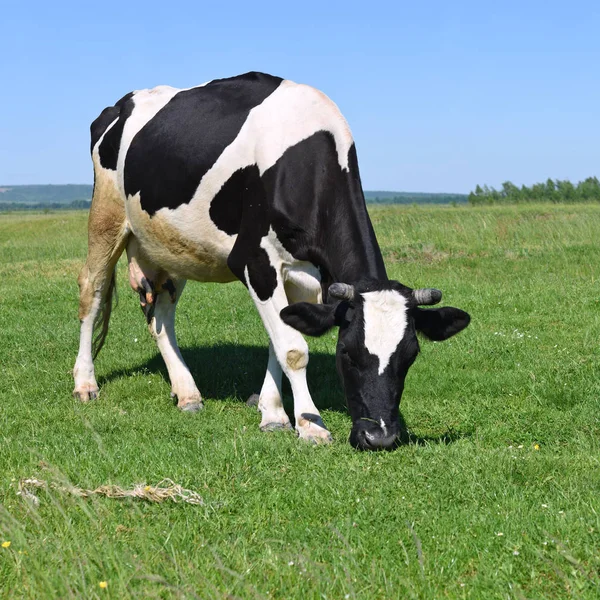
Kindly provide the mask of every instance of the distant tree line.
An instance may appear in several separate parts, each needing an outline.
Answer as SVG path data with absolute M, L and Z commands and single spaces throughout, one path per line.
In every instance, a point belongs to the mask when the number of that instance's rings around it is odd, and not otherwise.
M 21 211 L 40 211 L 61 210 L 88 209 L 91 205 L 91 201 L 85 200 L 76 200 L 68 203 L 60 202 L 48 203 L 49 202 L 34 203 L 1 202 L 0 203 L 0 212 Z
M 537 183 L 530 187 L 524 185 L 519 187 L 509 181 L 502 183 L 502 187 L 499 191 L 492 187 L 477 185 L 474 191 L 469 194 L 468 199 L 469 203 L 473 205 L 508 204 L 546 202 L 559 203 L 577 203 L 600 202 L 600 182 L 597 177 L 590 177 L 574 185 L 570 180 L 553 180 L 549 178 L 545 183 Z
M 397 193 L 395 194 L 387 192 L 369 192 L 365 191 L 365 199 L 368 204 L 401 204 L 405 205 L 410 204 L 456 204 L 461 203 L 463 204 L 467 202 L 467 196 L 464 194 L 440 193 Z
M 92 196 L 92 185 L 86 184 L 63 184 L 53 185 L 49 184 L 35 185 L 16 185 L 12 186 L 0 184 L 0 202 L 5 203 L 32 204 L 42 203 L 46 204 L 57 203 L 67 203 L 78 200 L 91 200 Z

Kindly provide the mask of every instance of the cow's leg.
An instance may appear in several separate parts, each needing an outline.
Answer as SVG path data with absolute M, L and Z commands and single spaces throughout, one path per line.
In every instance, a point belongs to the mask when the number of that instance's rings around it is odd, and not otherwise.
M 291 424 L 282 402 L 282 370 L 278 361 L 272 342 L 269 345 L 269 357 L 266 375 L 261 390 L 258 403 L 258 408 L 262 414 L 262 419 L 260 425 L 261 431 L 270 431 L 278 429 L 287 429 L 291 428 Z
M 161 291 L 156 293 L 156 297 L 153 301 L 154 311 L 144 311 L 148 320 L 149 330 L 156 342 L 167 368 L 172 388 L 172 396 L 178 399 L 177 407 L 184 411 L 195 412 L 202 408 L 202 398 L 191 374 L 181 355 L 175 336 L 175 314 L 177 303 L 183 291 L 186 281 L 166 279 Z
M 269 360 L 267 370 L 258 401 L 258 409 L 262 412 L 261 430 L 266 431 L 291 427 L 288 416 L 283 407 L 281 382 L 282 378 L 282 370 L 274 350 L 273 344 L 269 343 Z M 310 272 L 306 270 L 291 269 L 286 273 L 285 282 L 285 291 L 289 303 L 304 302 L 320 303 L 322 301 L 320 280 L 318 276 L 318 271 Z
M 94 332 L 95 327 L 101 326 L 95 344 L 97 354 L 103 343 L 107 332 L 115 280 L 114 270 L 117 262 L 124 249 L 129 233 L 123 204 L 113 178 L 104 173 L 96 173 L 93 197 L 88 220 L 88 252 L 86 262 L 79 275 L 78 282 L 80 290 L 79 310 L 80 328 L 80 345 L 73 372 L 75 381 L 74 396 L 84 402 L 97 397 L 98 387 L 95 376 L 92 351 Z
M 129 279 L 131 287 L 139 294 L 141 307 L 146 319 L 150 333 L 155 340 L 167 368 L 172 390 L 172 396 L 177 398 L 178 402 L 177 406 L 182 410 L 193 412 L 202 408 L 202 399 L 191 374 L 182 357 L 176 341 L 175 328 L 175 314 L 177 305 L 186 283 L 184 279 L 177 280 L 171 277 L 163 270 L 147 259 L 138 240 L 132 236 L 127 246 L 127 252 L 129 264 Z
M 252 279 L 245 268 L 245 278 L 249 290 L 272 343 L 276 358 L 290 382 L 294 400 L 294 412 L 297 432 L 302 439 L 318 443 L 331 441 L 331 435 L 326 428 L 309 392 L 306 377 L 306 369 L 308 362 L 308 345 L 300 333 L 287 325 L 280 319 L 280 311 L 288 305 L 284 286 L 280 278 L 270 298 L 263 300 L 258 296 L 252 285 Z

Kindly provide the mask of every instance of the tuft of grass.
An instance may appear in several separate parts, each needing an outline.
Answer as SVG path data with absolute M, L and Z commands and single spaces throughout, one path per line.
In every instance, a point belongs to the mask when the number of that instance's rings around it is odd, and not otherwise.
M 411 431 L 411 442 L 392 453 L 357 453 L 346 443 L 351 425 L 334 369 L 335 333 L 310 341 L 309 385 L 335 440 L 329 447 L 306 446 L 288 432 L 265 434 L 258 431 L 259 415 L 243 401 L 260 388 L 267 360 L 267 336 L 242 284 L 217 285 L 189 284 L 177 312 L 179 344 L 205 399 L 206 409 L 197 415 L 182 414 L 174 408 L 164 365 L 149 335 L 135 295 L 129 292 L 124 261 L 118 267 L 119 305 L 113 314 L 108 340 L 96 363 L 101 398 L 85 406 L 73 400 L 71 372 L 78 344 L 76 276 L 86 253 L 86 213 L 14 214 L 0 216 L 0 367 L 0 596 L 39 598 L 494 598 L 597 598 L 600 584 L 600 464 L 600 296 L 598 289 L 600 206 L 501 206 L 495 207 L 373 207 L 370 211 L 391 277 L 413 287 L 436 286 L 444 291 L 444 303 L 468 310 L 474 319 L 467 331 L 444 343 L 422 342 L 421 355 L 409 373 L 401 409 Z M 141 481 L 172 480 L 201 495 L 204 505 L 139 503 L 132 499 L 82 498 L 48 487 L 38 492 L 39 507 L 17 495 L 22 478 L 34 478 L 92 490 L 104 485 L 130 489 Z

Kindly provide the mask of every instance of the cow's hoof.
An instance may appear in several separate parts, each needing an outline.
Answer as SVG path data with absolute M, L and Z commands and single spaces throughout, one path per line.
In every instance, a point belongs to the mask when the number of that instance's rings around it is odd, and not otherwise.
M 284 423 L 278 422 L 273 422 L 267 423 L 263 425 L 260 425 L 260 430 L 264 432 L 269 432 L 283 430 L 291 430 L 292 428 L 290 421 Z
M 331 434 L 325 427 L 321 417 L 317 415 L 302 415 L 298 420 L 296 424 L 296 430 L 300 439 L 313 444 L 327 444 L 333 441 Z
M 259 399 L 259 394 L 252 394 L 248 399 L 245 404 L 249 407 L 258 407 Z
M 306 432 L 298 430 L 299 438 L 311 444 L 317 445 L 328 444 L 333 442 L 333 438 L 328 430 L 325 430 L 317 432 L 313 431 L 309 432 Z
M 272 431 L 284 429 L 292 429 L 289 417 L 283 407 L 283 406 L 272 407 L 267 408 L 259 405 L 259 410 L 261 411 L 262 415 L 260 426 L 260 431 Z
M 89 385 L 91 386 L 84 386 L 80 389 L 75 389 L 73 392 L 73 397 L 78 400 L 85 403 L 95 399 L 98 397 L 99 393 L 98 387 Z
M 201 399 L 195 398 L 190 398 L 192 399 L 179 400 L 177 404 L 177 408 L 183 412 L 195 413 L 203 409 L 203 403 Z

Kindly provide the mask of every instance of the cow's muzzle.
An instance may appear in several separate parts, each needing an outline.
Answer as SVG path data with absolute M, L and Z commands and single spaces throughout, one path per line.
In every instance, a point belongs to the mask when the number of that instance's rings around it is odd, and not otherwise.
M 366 450 L 384 450 L 393 448 L 396 445 L 399 431 L 397 426 L 380 425 L 375 422 L 368 420 L 361 420 L 353 426 L 350 437 L 350 444 L 357 449 Z

